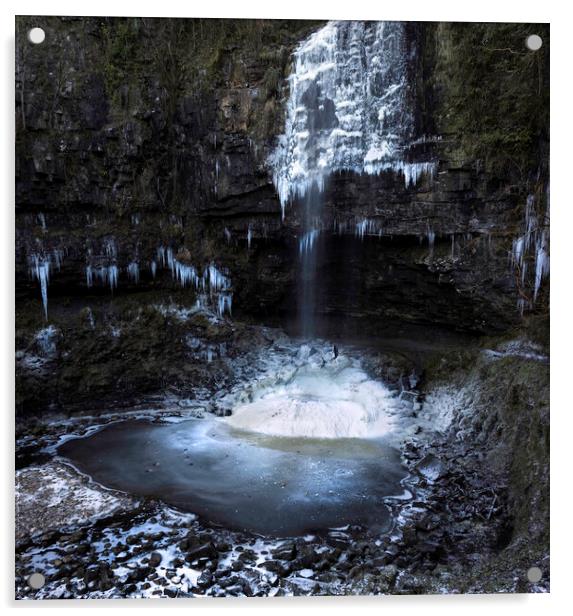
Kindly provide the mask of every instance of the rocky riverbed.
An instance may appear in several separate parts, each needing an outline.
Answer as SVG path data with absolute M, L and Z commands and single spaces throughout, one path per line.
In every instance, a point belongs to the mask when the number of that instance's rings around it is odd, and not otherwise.
M 170 507 L 160 500 L 110 490 L 83 475 L 58 454 L 58 446 L 69 439 L 88 436 L 109 423 L 142 420 L 163 424 L 230 414 L 224 403 L 231 393 L 277 373 L 277 362 L 287 365 L 312 361 L 317 365 L 329 357 L 331 346 L 321 341 L 302 347 L 278 330 L 263 329 L 258 332 L 267 345 L 244 352 L 243 361 L 235 361 L 234 375 L 227 389 L 196 388 L 184 398 L 171 394 L 146 406 L 28 423 L 18 438 L 19 467 L 16 481 L 18 514 L 16 595 L 21 598 L 96 597 L 266 596 L 312 594 L 548 591 L 549 569 L 545 519 L 548 509 L 546 477 L 529 475 L 535 465 L 522 464 L 513 448 L 543 447 L 548 421 L 540 402 L 546 392 L 548 365 L 542 348 L 524 339 L 479 340 L 471 347 L 426 350 L 421 355 L 340 347 L 339 354 L 358 357 L 366 373 L 387 386 L 396 402 L 401 427 L 392 439 L 407 473 L 402 494 L 379 503 L 390 509 L 393 522 L 390 531 L 381 533 L 354 523 L 293 537 L 267 536 L 223 527 L 195 514 Z M 29 574 L 43 572 L 47 584 L 35 591 L 26 584 Z M 539 566 L 544 574 L 540 583 L 532 585 L 525 575 L 530 566 Z M 528 444 L 515 441 L 525 421 L 532 428 Z M 530 484 L 524 496 L 523 482 Z

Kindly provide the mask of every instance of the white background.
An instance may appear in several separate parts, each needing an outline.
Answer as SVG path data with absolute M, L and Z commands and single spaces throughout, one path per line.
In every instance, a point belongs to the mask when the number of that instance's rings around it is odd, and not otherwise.
M 77 1 L 43 0 L 4 3 L 0 23 L 2 57 L 0 98 L 2 129 L 0 133 L 0 181 L 1 287 L 2 338 L 0 346 L 1 370 L 2 462 L 0 497 L 2 522 L 0 526 L 0 604 L 10 609 L 50 611 L 89 609 L 92 614 L 105 610 L 108 615 L 120 609 L 163 611 L 186 610 L 210 614 L 220 611 L 227 613 L 308 611 L 335 614 L 361 613 L 403 615 L 416 613 L 431 616 L 437 614 L 544 614 L 570 612 L 573 601 L 573 559 L 570 548 L 573 529 L 570 492 L 571 480 L 571 432 L 572 428 L 570 334 L 571 310 L 573 303 L 571 256 L 573 223 L 573 141 L 571 137 L 573 29 L 566 0 L 511 1 L 505 0 L 412 0 L 391 2 L 387 0 L 285 0 L 278 2 L 218 0 L 214 2 L 173 1 L 139 2 L 101 0 L 83 4 Z M 552 488 L 551 595 L 511 595 L 477 596 L 236 599 L 73 601 L 17 602 L 13 601 L 14 547 L 13 473 L 14 469 L 14 383 L 14 14 L 199 17 L 351 19 L 453 21 L 551 22 L 551 127 L 551 207 L 552 393 L 551 447 L 552 451 Z

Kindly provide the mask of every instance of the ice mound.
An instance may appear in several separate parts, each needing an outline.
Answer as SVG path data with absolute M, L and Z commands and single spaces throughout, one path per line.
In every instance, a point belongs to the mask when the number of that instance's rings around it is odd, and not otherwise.
M 295 369 L 288 380 L 281 379 L 278 374 L 274 382 L 267 381 L 252 393 L 248 402 L 237 404 L 227 422 L 237 429 L 277 436 L 300 438 L 378 438 L 393 430 L 393 416 L 397 403 L 391 393 L 382 383 L 372 380 L 360 367 L 359 362 L 343 357 L 322 362 L 311 356 L 309 362 Z

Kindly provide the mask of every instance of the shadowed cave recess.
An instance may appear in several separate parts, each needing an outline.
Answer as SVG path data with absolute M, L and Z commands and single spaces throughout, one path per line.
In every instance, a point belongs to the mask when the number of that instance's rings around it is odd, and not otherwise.
M 39 516 L 33 531 L 17 530 L 17 597 L 33 596 L 25 577 L 40 566 L 48 581 L 39 597 L 158 596 L 548 591 L 549 313 L 548 26 L 537 24 L 485 24 L 41 17 L 47 36 L 42 50 L 25 39 L 36 18 L 19 16 L 16 23 L 16 391 L 19 511 Z M 531 32 L 542 35 L 544 47 L 532 53 L 522 43 Z M 49 494 L 59 486 L 69 500 L 63 512 Z M 525 575 L 531 565 L 543 569 L 542 582 L 532 584 Z M 71 544 L 81 546 L 67 562 L 60 557 Z M 40 501 L 48 503 L 49 515 L 33 514 Z

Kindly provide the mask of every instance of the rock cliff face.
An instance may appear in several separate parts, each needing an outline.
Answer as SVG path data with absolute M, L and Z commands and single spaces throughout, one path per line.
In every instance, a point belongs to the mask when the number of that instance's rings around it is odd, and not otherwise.
M 299 41 L 324 24 L 316 22 L 19 17 L 17 21 L 16 104 L 16 284 L 20 340 L 26 341 L 44 322 L 41 287 L 47 292 L 49 320 L 57 324 L 87 307 L 111 314 L 122 301 L 138 306 L 156 303 L 168 293 L 191 306 L 198 292 L 191 286 L 180 293 L 173 267 L 194 268 L 199 274 L 211 262 L 231 280 L 234 316 L 271 322 L 291 320 L 296 312 L 297 240 L 302 224 L 299 205 L 287 206 L 284 222 L 267 161 L 284 123 L 291 55 Z M 546 283 L 533 304 L 535 248 L 517 261 L 530 265 L 527 273 L 510 264 L 513 242 L 522 232 L 527 196 L 531 195 L 540 222 L 547 212 L 548 47 L 534 54 L 522 42 L 533 30 L 549 40 L 547 26 L 516 25 L 410 24 L 406 27 L 410 89 L 415 111 L 413 155 L 429 156 L 438 163 L 436 173 L 407 188 L 401 175 L 387 172 L 369 176 L 346 172 L 331 177 L 326 186 L 319 270 L 322 315 L 351 329 L 376 332 L 394 320 L 486 333 L 504 330 L 521 322 L 518 299 L 525 312 L 547 312 Z M 48 33 L 43 45 L 31 45 L 25 35 L 32 25 L 41 25 Z M 160 248 L 172 250 L 171 257 L 157 253 Z

